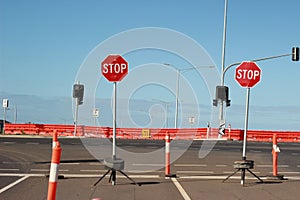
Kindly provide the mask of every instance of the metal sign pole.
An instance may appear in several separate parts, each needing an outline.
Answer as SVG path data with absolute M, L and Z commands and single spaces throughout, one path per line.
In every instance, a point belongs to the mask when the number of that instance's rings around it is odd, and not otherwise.
M 4 115 L 3 120 L 4 118 L 3 123 L 3 131 L 2 131 L 4 135 L 5 133 L 6 119 L 6 111 L 7 107 L 2 108 L 4 109 Z
M 242 160 L 245 161 L 246 161 L 246 150 L 247 136 L 248 124 L 249 108 L 249 101 L 250 93 L 250 89 L 248 86 L 246 96 L 246 104 L 245 121 L 244 132 L 243 149 Z M 245 176 L 246 168 L 242 168 L 241 177 L 241 185 L 244 185 L 245 180 Z
M 116 106 L 117 90 L 117 82 L 114 82 L 113 85 L 114 94 L 113 97 L 113 146 L 112 159 L 115 160 L 116 158 L 116 112 L 117 114 L 116 110 Z
M 243 152 L 242 159 L 245 160 L 246 160 L 246 148 L 247 136 L 248 124 L 249 108 L 249 101 L 250 93 L 250 89 L 248 86 L 246 96 L 246 105 L 245 120 L 244 133 L 243 148 Z

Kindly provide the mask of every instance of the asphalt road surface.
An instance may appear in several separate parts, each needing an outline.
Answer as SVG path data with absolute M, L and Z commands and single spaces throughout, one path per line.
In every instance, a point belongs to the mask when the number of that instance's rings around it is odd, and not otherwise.
M 140 185 L 136 185 L 117 171 L 117 180 L 114 186 L 108 182 L 109 175 L 94 187 L 95 182 L 107 171 L 103 163 L 103 159 L 111 154 L 111 144 L 108 140 L 98 139 L 59 138 L 62 149 L 61 163 L 59 169 L 60 179 L 58 180 L 57 199 L 69 200 L 89 200 L 98 198 L 104 200 L 124 199 L 128 200 L 135 199 L 151 200 L 156 199 L 174 200 L 181 199 L 265 199 L 299 199 L 300 193 L 300 143 L 279 143 L 280 151 L 278 161 L 278 173 L 284 175 L 285 180 L 273 180 L 266 177 L 272 175 L 272 143 L 247 143 L 247 159 L 256 161 L 253 172 L 263 179 L 264 183 L 260 183 L 256 178 L 249 173 L 246 174 L 246 183 L 244 187 L 241 186 L 239 172 L 223 183 L 224 178 L 235 171 L 233 165 L 234 161 L 241 159 L 242 151 L 242 142 L 234 141 L 219 141 L 214 145 L 200 141 L 194 141 L 190 144 L 185 141 L 171 142 L 171 156 L 182 153 L 178 158 L 173 156 L 174 161 L 171 165 L 171 173 L 177 177 L 166 178 L 164 168 L 164 141 L 140 140 L 117 140 L 117 153 L 127 152 L 132 155 L 132 159 L 126 157 L 125 162 L 126 166 L 124 172 Z M 23 137 L 6 137 L 0 136 L 0 199 L 10 200 L 19 199 L 25 200 L 40 199 L 47 199 L 48 178 L 50 166 L 52 142 L 51 138 Z M 203 153 L 198 154 L 201 148 Z

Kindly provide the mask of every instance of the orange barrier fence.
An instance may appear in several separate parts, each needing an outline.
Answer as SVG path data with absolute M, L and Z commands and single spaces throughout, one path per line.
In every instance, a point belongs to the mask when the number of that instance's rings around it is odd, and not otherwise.
M 166 132 L 168 131 L 172 140 L 175 139 L 187 140 L 218 139 L 218 128 L 189 128 L 175 129 L 143 128 L 117 128 L 116 133 L 116 138 L 129 139 L 143 139 L 164 140 Z M 24 134 L 29 135 L 33 135 L 52 136 L 54 129 L 59 136 L 74 136 L 74 125 L 45 124 L 5 124 L 5 134 L 12 134 L 19 135 Z M 272 142 L 273 134 L 277 134 L 278 142 L 300 142 L 300 131 L 278 131 L 256 130 L 248 130 L 247 135 L 247 141 L 257 141 Z M 112 138 L 113 133 L 113 129 L 110 127 L 105 127 L 87 126 L 77 125 L 77 131 L 76 136 L 91 137 L 108 138 Z M 243 130 L 239 129 L 226 129 L 226 134 L 221 138 L 226 139 L 239 140 L 243 140 Z

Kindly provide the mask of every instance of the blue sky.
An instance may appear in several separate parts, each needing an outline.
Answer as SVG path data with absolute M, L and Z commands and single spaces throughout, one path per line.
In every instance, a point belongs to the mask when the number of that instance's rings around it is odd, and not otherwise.
M 221 69 L 221 61 L 224 7 L 224 0 L 198 1 L 157 1 L 104 1 L 98 0 L 76 1 L 46 1 L 30 0 L 26 1 L 8 0 L 0 0 L 0 87 L 2 93 L 22 95 L 34 95 L 45 98 L 70 97 L 72 93 L 72 86 L 75 82 L 78 71 L 84 60 L 97 45 L 113 35 L 133 28 L 154 27 L 168 28 L 182 33 L 192 38 L 200 44 L 209 54 L 219 70 Z M 290 53 L 293 46 L 300 46 L 300 28 L 299 24 L 300 2 L 296 0 L 279 1 L 269 0 L 238 1 L 228 0 L 228 11 L 226 57 L 225 61 L 226 65 L 236 62 L 281 54 Z M 262 68 L 262 81 L 251 91 L 252 119 L 254 128 L 269 129 L 296 129 L 300 126 L 299 85 L 300 63 L 292 62 L 290 57 L 286 57 L 257 63 Z M 245 90 L 238 85 L 234 79 L 234 70 L 230 69 L 226 75 L 225 84 L 230 87 L 230 96 L 233 106 L 227 109 L 227 118 L 237 124 L 237 127 L 242 128 L 245 99 Z M 137 63 L 144 63 L 164 61 L 161 56 L 153 55 L 153 62 L 150 56 L 144 58 L 139 57 Z M 109 88 L 101 93 L 99 97 L 109 98 L 111 94 Z M 182 62 L 175 59 L 173 65 L 184 67 Z M 211 102 L 204 101 L 200 104 L 211 105 Z M 160 97 L 164 100 L 170 100 L 170 97 Z M 193 75 L 186 73 L 187 78 Z

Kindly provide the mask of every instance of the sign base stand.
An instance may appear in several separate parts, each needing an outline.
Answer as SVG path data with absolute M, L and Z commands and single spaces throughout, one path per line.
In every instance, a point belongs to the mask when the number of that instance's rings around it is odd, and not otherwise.
M 244 160 L 244 159 L 240 161 L 235 161 L 234 164 L 234 169 L 236 169 L 236 171 L 231 174 L 225 179 L 224 178 L 223 183 L 238 172 L 241 171 L 241 185 L 244 186 L 245 182 L 245 175 L 246 171 L 247 171 L 256 178 L 262 183 L 264 182 L 264 181 L 249 169 L 254 169 L 254 161 L 252 160 Z
M 116 181 L 117 175 L 116 177 L 116 172 L 119 172 L 133 183 L 138 186 L 142 185 L 136 182 L 132 179 L 124 172 L 122 171 L 124 168 L 124 160 L 120 158 L 107 158 L 105 159 L 104 160 L 105 168 L 109 170 L 102 176 L 99 179 L 93 186 L 96 186 L 105 176 L 111 172 L 109 179 L 109 183 L 112 183 L 112 185 L 116 185 Z
M 281 175 L 279 174 L 275 176 L 274 175 L 268 176 L 266 176 L 266 179 L 269 180 L 286 180 L 288 179 L 284 178 L 284 175 Z

